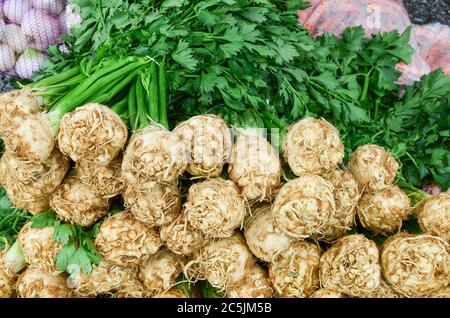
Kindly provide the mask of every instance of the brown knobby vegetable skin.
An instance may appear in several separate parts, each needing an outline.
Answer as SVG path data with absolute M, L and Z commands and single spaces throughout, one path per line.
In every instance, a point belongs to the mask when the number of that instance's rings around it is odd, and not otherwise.
M 125 186 L 121 171 L 122 157 L 120 154 L 106 165 L 98 165 L 92 162 L 87 161 L 77 162 L 76 165 L 76 173 L 80 181 L 96 192 L 100 197 L 111 198 L 116 196 L 123 192 Z
M 325 120 L 307 117 L 290 126 L 286 134 L 284 144 L 284 156 L 292 171 L 298 176 L 305 174 L 322 174 L 326 172 L 337 168 L 343 159 L 344 153 L 344 147 L 337 129 Z
M 397 292 L 388 284 L 384 278 L 382 278 L 380 284 L 378 288 L 368 295 L 362 297 L 369 298 L 403 298 L 403 296 Z
M 116 157 L 123 148 L 127 140 L 128 134 L 127 126 L 118 115 L 109 108 L 100 104 L 91 103 L 80 107 L 71 112 L 64 115 L 61 120 L 58 136 L 58 145 L 61 151 L 70 157 L 73 161 L 77 162 L 84 161 L 93 162 L 99 165 L 106 165 Z
M 227 298 L 273 298 L 273 289 L 267 271 L 260 266 L 261 265 L 254 264 L 254 266 L 250 269 L 248 271 L 245 278 L 240 282 L 232 286 L 227 289 Z
M 151 227 L 164 225 L 173 221 L 179 214 L 181 206 L 180 194 L 178 186 L 174 183 L 170 182 L 159 182 L 149 181 L 142 184 L 129 184 L 123 194 L 124 201 L 125 205 L 136 219 Z
M 244 224 L 244 235 L 249 248 L 255 256 L 264 261 L 268 262 L 272 262 L 274 256 L 280 252 L 288 248 L 292 239 L 277 228 L 274 223 L 272 215 L 271 206 L 269 205 L 265 205 L 255 209 L 252 213 L 252 215 L 247 218 Z
M 176 279 L 183 270 L 185 260 L 183 258 L 167 249 L 160 249 L 156 254 L 151 256 L 139 266 L 139 278 L 147 290 L 157 293 L 168 290 L 176 283 Z
M 217 238 L 222 238 L 231 236 L 236 228 L 240 227 L 244 220 L 247 210 L 245 202 L 239 193 L 237 188 L 233 182 L 219 178 L 212 178 L 205 181 L 193 184 L 189 189 L 187 200 L 184 206 L 186 218 L 193 228 L 200 230 L 208 237 Z
M 66 222 L 74 224 L 78 224 L 84 227 L 90 226 L 108 213 L 109 207 L 109 200 L 100 196 L 88 186 L 82 183 L 76 175 L 69 175 L 56 190 L 51 197 L 50 204 L 51 208 L 55 211 L 58 218 Z
M 57 269 L 55 259 L 59 251 L 62 247 L 62 244 L 53 240 L 54 227 L 34 228 L 31 227 L 31 223 L 27 223 L 18 234 L 17 240 L 18 239 L 20 247 L 25 259 L 29 266 L 38 268 L 48 273 L 55 274 L 61 272 Z
M 159 234 L 155 229 L 150 228 L 133 217 L 130 212 L 124 212 L 117 213 L 108 217 L 100 226 L 98 235 L 95 240 L 95 244 L 98 251 L 106 261 L 119 266 L 131 266 L 141 264 L 143 260 L 157 252 L 162 243 L 160 239 Z
M 430 298 L 450 298 L 450 287 L 447 287 L 442 290 L 435 293 L 430 296 Z
M 228 170 L 228 178 L 234 182 L 239 189 L 242 196 L 250 203 L 266 201 L 270 201 L 274 198 L 277 191 L 280 186 L 281 178 L 281 165 L 278 152 L 267 140 L 265 137 L 244 132 L 242 135 L 237 138 L 233 146 L 231 161 Z
M 246 277 L 248 270 L 254 266 L 253 256 L 247 246 L 243 237 L 240 233 L 236 232 L 230 237 L 211 241 L 201 249 L 194 253 L 190 262 L 188 262 L 184 269 L 184 274 L 189 280 L 196 279 L 206 279 L 213 287 L 224 290 L 237 284 Z
M 169 224 L 164 225 L 160 227 L 160 236 L 162 240 L 169 250 L 179 255 L 189 255 L 196 251 L 209 242 L 203 233 L 203 232 L 192 227 L 186 220 L 185 216 L 183 211 L 174 221 Z
M 68 298 L 72 295 L 70 289 L 67 287 L 66 278 L 64 274 L 55 275 L 37 268 L 29 267 L 19 276 L 16 286 L 17 294 L 18 298 Z
M 279 190 L 272 207 L 272 212 L 276 226 L 282 231 L 293 238 L 300 239 L 311 237 L 314 238 L 323 238 L 325 230 L 335 212 L 335 203 L 333 195 L 333 186 L 330 182 L 319 176 L 306 174 L 289 181 Z
M 309 298 L 345 298 L 346 296 L 342 293 L 337 291 L 321 288 L 314 292 Z
M 10 298 L 13 296 L 13 292 L 15 280 L 15 275 L 8 270 L 4 265 L 3 258 L 3 251 L 0 250 L 0 298 Z
M 412 297 L 419 297 L 428 296 L 442 289 L 450 283 L 450 257 L 448 244 L 441 238 L 426 234 L 413 234 L 399 233 L 387 239 L 383 244 L 380 258 L 384 276 L 389 284 L 399 293 L 405 296 Z
M 398 186 L 394 185 L 382 190 L 367 192 L 362 195 L 357 205 L 357 214 L 362 225 L 376 233 L 380 233 L 384 234 L 396 231 L 401 227 L 403 221 L 408 217 L 412 210 L 410 206 L 410 199 Z
M 46 160 L 53 150 L 55 145 L 54 132 L 50 126 L 50 120 L 46 114 L 40 112 L 43 108 L 43 100 L 34 96 L 30 91 L 24 90 L 17 90 L 0 95 L 0 105 L 2 105 L 0 112 L 0 134 L 4 140 L 6 149 L 18 158 L 36 161 L 42 161 Z
M 336 169 L 328 173 L 327 172 L 325 179 L 331 182 L 333 186 L 333 193 L 335 202 L 336 210 L 329 223 L 325 228 L 324 233 L 324 240 L 329 241 L 333 241 L 338 238 L 344 236 L 351 228 L 354 225 L 356 212 L 356 206 L 360 196 L 357 183 L 350 172 L 338 169 Z
M 160 126 L 154 125 L 138 131 L 132 136 L 124 153 L 122 167 L 122 173 L 127 183 L 143 183 L 147 181 L 163 181 L 172 182 L 185 171 L 188 160 L 186 150 L 183 143 L 179 141 L 175 134 L 167 130 Z
M 144 296 L 149 292 L 145 292 L 142 283 L 137 279 L 137 266 L 125 267 L 117 266 L 102 260 L 98 266 L 94 266 L 92 272 L 89 274 L 80 273 L 79 277 L 73 282 L 74 286 L 74 294 L 79 297 L 95 297 L 103 294 L 122 293 L 120 294 L 129 293 L 131 298 L 134 294 Z
M 319 288 L 319 273 L 320 251 L 319 247 L 311 243 L 304 241 L 294 241 L 287 249 L 275 255 L 273 262 L 269 264 L 269 276 L 276 292 L 280 297 L 297 298 L 303 298 L 308 297 Z
M 192 117 L 186 121 L 178 124 L 173 131 L 179 140 L 184 143 L 190 157 L 186 169 L 189 174 L 196 177 L 217 177 L 221 174 L 224 164 L 228 161 L 230 154 L 232 145 L 231 134 L 229 128 L 223 119 L 218 116 L 210 114 L 205 114 Z
M 421 202 L 417 210 L 418 221 L 422 232 L 429 233 L 433 235 L 440 236 L 450 244 L 450 194 L 446 193 L 441 193 L 428 198 Z
M 379 146 L 371 144 L 367 144 L 357 148 L 350 157 L 349 165 L 349 169 L 358 183 L 360 189 L 371 190 L 381 190 L 390 186 L 393 182 L 397 172 L 399 165 L 395 160 L 391 153 Z
M 5 133 L 8 134 L 8 130 L 17 129 L 20 125 L 20 123 L 31 115 L 36 114 L 43 110 L 43 100 L 33 95 L 30 91 L 23 89 L 19 90 L 15 90 L 1 94 L 0 95 L 0 135 L 3 137 Z
M 6 190 L 12 202 L 16 207 L 23 208 L 34 214 L 47 210 L 50 198 L 50 196 L 61 183 L 69 168 L 69 161 L 59 150 L 55 148 L 49 158 L 43 162 L 21 159 L 9 152 L 5 152 L 1 159 L 2 175 L 2 183 Z
M 376 244 L 372 241 L 359 234 L 344 236 L 335 242 L 326 252 L 322 254 L 320 261 L 320 279 L 322 287 L 328 289 L 335 290 L 354 297 L 362 297 L 370 294 L 377 290 L 381 283 L 381 271 L 379 261 L 379 253 Z
M 153 298 L 189 298 L 189 297 L 179 290 L 178 291 L 175 287 L 174 289 L 157 294 L 152 297 Z

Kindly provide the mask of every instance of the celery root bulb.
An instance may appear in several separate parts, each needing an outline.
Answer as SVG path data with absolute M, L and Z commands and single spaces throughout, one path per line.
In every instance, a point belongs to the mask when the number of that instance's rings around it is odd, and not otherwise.
M 343 293 L 332 290 L 321 288 L 314 292 L 309 298 L 345 298 L 345 296 Z
M 273 199 L 280 185 L 281 179 L 281 165 L 278 153 L 268 141 L 263 136 L 247 134 L 243 134 L 237 138 L 233 146 L 232 157 L 228 172 L 228 178 L 234 182 L 240 190 L 243 197 L 250 203 L 265 201 L 269 201 Z
M 191 278 L 194 274 L 197 279 L 206 279 L 213 287 L 225 290 L 233 285 L 237 284 L 245 278 L 248 271 L 254 264 L 253 256 L 248 248 L 242 235 L 236 232 L 230 237 L 212 241 L 196 252 L 194 254 L 191 261 L 185 266 L 184 271 L 186 277 Z
M 232 286 L 227 289 L 227 298 L 272 298 L 273 294 L 273 289 L 267 271 L 260 266 L 256 264 L 249 269 L 247 274 L 245 278 L 239 283 Z
M 70 290 L 67 286 L 65 276 L 61 274 L 56 276 L 40 269 L 31 267 L 27 269 L 19 276 L 16 287 L 18 298 L 68 298 L 71 294 Z
M 264 261 L 268 262 L 272 262 L 275 255 L 288 248 L 292 239 L 278 229 L 274 224 L 270 205 L 265 205 L 255 209 L 250 217 L 246 221 L 244 225 L 244 235 L 249 248 L 255 256 Z
M 176 184 L 167 182 L 157 182 L 149 181 L 142 184 L 132 184 L 127 186 L 123 196 L 125 205 L 137 220 L 151 227 L 164 225 L 173 221 L 179 214 L 181 206 L 181 202 L 179 189 Z
M 47 114 L 41 112 L 43 108 L 43 100 L 24 89 L 13 91 L 0 95 L 0 103 L 1 107 L 0 114 L 0 134 L 4 140 L 6 150 L 12 153 L 17 157 L 36 161 L 43 161 L 47 159 L 53 151 L 55 143 L 55 134 Z
M 82 273 L 75 283 L 75 295 L 83 297 L 94 297 L 103 294 L 112 294 L 113 292 L 126 293 L 130 294 L 132 292 L 145 295 L 143 286 L 139 281 L 137 277 L 137 267 L 123 267 L 112 264 L 102 260 L 98 266 L 93 267 L 92 272 L 88 275 Z
M 1 250 L 0 253 L 0 299 L 3 298 L 11 298 L 13 295 L 13 289 L 15 280 L 15 276 L 6 268 L 5 267 L 3 261 L 3 254 Z
M 292 171 L 298 176 L 305 174 L 322 174 L 333 169 L 336 169 L 343 159 L 344 153 L 344 146 L 340 138 L 339 133 L 336 128 L 323 119 L 316 119 L 307 117 L 290 126 L 286 134 L 284 144 L 284 156 Z
M 103 165 L 107 164 L 115 158 L 123 148 L 127 140 L 128 134 L 127 127 L 120 117 L 109 108 L 100 104 L 90 103 L 78 108 L 71 112 L 64 115 L 61 120 L 58 136 L 58 145 L 61 151 L 66 154 L 75 162 L 84 161 L 94 162 L 99 165 Z
M 269 275 L 276 292 L 280 297 L 297 298 L 304 298 L 309 296 L 319 288 L 319 274 L 320 248 L 313 244 L 303 241 L 296 241 L 291 243 L 290 247 L 275 256 L 273 262 L 269 264 Z
M 326 174 L 325 178 L 332 183 L 334 189 L 333 192 L 336 210 L 330 220 L 329 224 L 325 227 L 324 234 L 324 241 L 333 241 L 338 238 L 343 236 L 351 229 L 355 222 L 356 208 L 360 196 L 357 183 L 350 172 L 338 169 L 336 169 Z
M 69 175 L 56 190 L 51 197 L 50 204 L 51 208 L 56 212 L 57 217 L 68 223 L 78 224 L 84 227 L 92 225 L 102 217 L 106 215 L 109 209 L 109 200 L 101 197 L 89 187 L 84 184 L 74 175 Z
M 35 96 L 30 92 L 24 89 L 19 90 L 15 90 L 1 94 L 0 97 L 0 134 L 2 137 L 4 133 L 12 129 L 17 129 L 24 120 L 32 115 L 37 114 L 43 110 L 43 100 Z
M 143 183 L 147 181 L 165 181 L 169 182 L 173 181 L 185 171 L 188 160 L 185 147 L 183 143 L 179 141 L 175 134 L 159 126 L 151 126 L 137 132 L 132 136 L 124 153 L 122 168 L 123 175 L 127 183 Z
M 55 127 L 53 127 L 52 120 L 47 113 L 39 113 L 37 114 L 31 114 L 17 124 L 15 128 L 8 129 L 7 131 L 3 132 L 3 136 L 6 150 L 11 152 L 16 156 L 22 159 L 26 159 L 36 161 L 44 161 L 48 159 L 55 147 Z
M 363 226 L 377 233 L 385 234 L 396 231 L 401 227 L 402 223 L 409 215 L 411 211 L 409 197 L 397 186 L 392 186 L 383 190 L 364 193 L 358 203 L 357 208 L 358 217 Z
M 202 231 L 194 228 L 187 222 L 184 216 L 184 212 L 178 216 L 178 218 L 169 224 L 164 225 L 160 227 L 160 236 L 162 240 L 165 244 L 169 250 L 179 255 L 189 255 L 201 248 L 201 247 L 207 243 L 205 236 Z
M 98 165 L 93 162 L 87 161 L 76 162 L 76 173 L 82 183 L 86 185 L 94 191 L 100 196 L 106 198 L 112 198 L 122 193 L 125 187 L 121 169 L 122 161 L 122 156 L 119 155 L 106 165 Z
M 379 262 L 379 253 L 376 244 L 372 241 L 359 234 L 345 236 L 341 238 L 335 243 L 321 256 L 320 263 L 320 280 L 323 288 L 334 290 L 355 297 L 362 297 L 371 294 L 379 288 L 381 281 L 381 270 Z
M 150 228 L 141 222 L 137 220 L 128 212 L 119 212 L 107 218 L 100 226 L 98 235 L 94 241 L 98 251 L 106 261 L 119 266 L 127 266 L 138 265 L 146 258 L 156 253 L 162 244 L 158 232 L 154 229 Z
M 2 175 L 2 183 L 6 189 L 13 203 L 16 207 L 23 208 L 34 214 L 44 211 L 48 208 L 49 197 L 61 183 L 70 165 L 69 161 L 59 150 L 55 148 L 47 160 L 40 162 L 20 159 L 8 151 L 1 157 Z
M 168 290 L 176 283 L 176 279 L 183 270 L 184 264 L 184 259 L 181 257 L 166 249 L 160 249 L 157 253 L 151 256 L 140 265 L 139 270 L 139 277 L 147 290 L 158 293 Z
M 193 227 L 202 231 L 206 236 L 216 238 L 222 238 L 231 236 L 234 230 L 240 226 L 243 222 L 246 214 L 246 205 L 237 188 L 232 181 L 226 180 L 219 178 L 213 178 L 202 182 L 194 184 L 189 188 L 188 196 L 185 205 L 185 214 L 188 221 Z
M 232 143 L 230 130 L 224 120 L 218 116 L 209 114 L 192 117 L 186 121 L 177 125 L 173 132 L 180 141 L 184 143 L 190 157 L 186 169 L 192 176 L 207 177 L 218 177 L 221 173 L 224 165 L 227 161 L 230 155 Z
M 276 197 L 272 207 L 272 211 L 276 226 L 282 231 L 291 237 L 299 239 L 311 237 L 315 239 L 320 238 L 324 236 L 324 232 L 335 212 L 335 203 L 333 195 L 333 187 L 330 182 L 317 175 L 304 175 L 292 180 L 283 185 Z
M 380 146 L 370 144 L 366 144 L 357 148 L 350 157 L 349 165 L 349 169 L 358 183 L 361 189 L 380 190 L 387 188 L 392 184 L 396 175 L 399 165 L 391 154 Z
M 383 244 L 380 258 L 384 276 L 389 284 L 398 292 L 403 295 L 411 297 L 419 297 L 428 296 L 442 289 L 450 283 L 450 257 L 448 244 L 441 238 L 425 234 L 414 235 L 414 234 L 399 233 L 387 239 Z
M 417 213 L 418 217 L 418 221 L 422 232 L 429 233 L 433 235 L 439 236 L 445 240 L 450 244 L 450 194 L 444 193 L 439 194 L 426 199 L 419 205 Z
M 37 267 L 49 273 L 55 274 L 60 272 L 57 268 L 55 260 L 56 257 L 63 245 L 53 240 L 54 227 L 32 228 L 31 223 L 27 223 L 20 231 L 17 238 L 26 262 L 32 267 Z

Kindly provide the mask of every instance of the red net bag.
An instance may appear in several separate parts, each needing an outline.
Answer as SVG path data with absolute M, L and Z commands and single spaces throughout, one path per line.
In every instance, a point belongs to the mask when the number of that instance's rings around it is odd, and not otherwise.
M 310 0 L 311 6 L 306 10 L 298 11 L 299 22 L 309 31 L 311 35 L 316 36 L 326 32 L 340 36 L 345 28 L 353 26 L 362 26 L 365 30 L 366 37 L 381 32 L 388 32 L 395 29 L 402 33 L 407 27 L 411 25 L 407 12 L 401 1 L 391 0 Z M 415 81 L 419 81 L 421 76 L 430 72 L 430 67 L 418 52 L 418 45 L 413 31 L 410 40 L 411 46 L 416 49 L 416 53 L 411 57 L 411 62 L 408 66 L 403 63 L 399 63 L 397 67 L 403 74 L 399 80 L 399 84 L 411 84 Z
M 432 70 L 442 68 L 445 74 L 450 75 L 450 27 L 439 23 L 435 23 L 431 24 L 419 26 L 414 26 L 414 29 L 419 47 L 420 54 L 423 58 L 430 66 Z

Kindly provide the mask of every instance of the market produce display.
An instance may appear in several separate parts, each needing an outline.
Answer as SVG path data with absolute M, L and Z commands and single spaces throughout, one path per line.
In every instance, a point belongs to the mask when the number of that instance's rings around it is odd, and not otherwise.
M 123 298 L 348 298 L 448 297 L 450 285 L 450 196 L 446 192 L 450 185 L 450 79 L 445 65 L 450 53 L 445 47 L 445 25 L 428 26 L 439 29 L 431 38 L 428 27 L 412 27 L 401 2 L 392 0 L 311 1 L 310 5 L 301 1 L 231 0 L 93 1 L 5 1 L 1 2 L 6 24 L 0 24 L 2 67 L 16 68 L 16 77 L 10 81 L 14 89 L 0 95 L 0 136 L 2 140 L 0 171 L 0 297 L 39 298 Z M 26 58 L 32 48 L 49 58 L 31 71 L 33 77 L 19 75 L 20 57 L 14 60 L 20 48 Z M 3 39 L 20 33 L 25 37 L 13 45 Z M 419 189 L 427 184 L 434 186 L 435 195 Z M 45 12 L 45 20 L 36 27 L 37 13 Z M 329 21 L 333 14 L 344 14 L 348 19 Z M 57 33 L 44 39 L 39 34 L 51 29 Z M 20 11 L 9 10 L 12 2 L 20 2 Z M 62 28 L 61 20 L 77 22 Z M 383 20 L 369 20 L 381 12 Z

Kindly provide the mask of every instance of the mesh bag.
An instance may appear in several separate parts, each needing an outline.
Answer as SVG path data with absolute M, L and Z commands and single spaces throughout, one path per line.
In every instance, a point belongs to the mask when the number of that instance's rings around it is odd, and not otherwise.
M 408 14 L 401 1 L 391 0 L 310 0 L 311 6 L 306 10 L 298 11 L 299 22 L 309 31 L 311 35 L 316 36 L 326 32 L 340 36 L 345 28 L 353 26 L 362 26 L 365 30 L 366 37 L 381 32 L 387 32 L 397 29 L 401 34 L 411 23 Z M 419 81 L 421 76 L 430 72 L 430 67 L 418 52 L 418 45 L 413 31 L 410 38 L 410 44 L 417 52 L 412 56 L 410 65 L 399 63 L 398 68 L 403 74 L 399 80 L 399 84 L 411 84 L 415 81 Z
M 414 26 L 414 29 L 418 43 L 420 54 L 433 70 L 440 68 L 442 68 L 445 74 L 450 75 L 450 27 L 448 26 L 437 23 L 419 26 Z
M 41 68 L 45 60 L 49 56 L 46 53 L 50 45 L 60 44 L 61 40 L 61 35 L 67 33 L 70 28 L 75 24 L 80 22 L 80 19 L 76 19 L 76 11 L 73 6 L 69 5 L 63 0 L 0 0 L 0 72 L 3 77 L 16 76 L 20 78 L 31 78 L 32 74 Z

